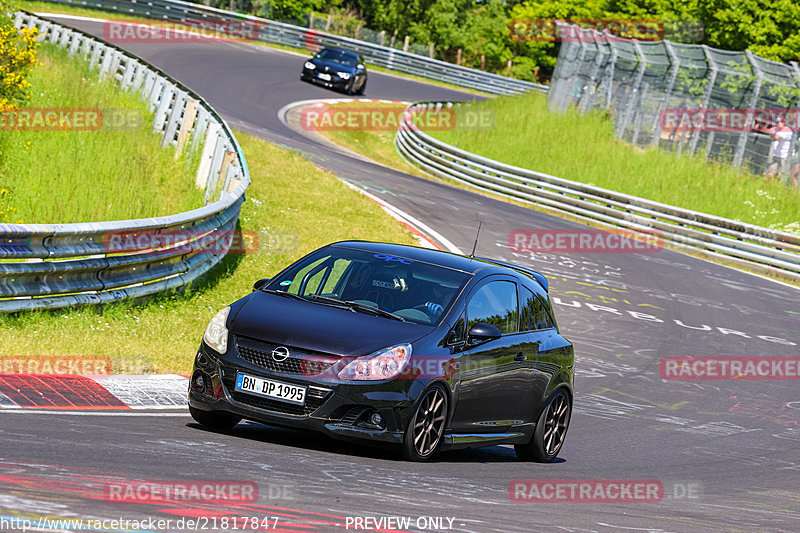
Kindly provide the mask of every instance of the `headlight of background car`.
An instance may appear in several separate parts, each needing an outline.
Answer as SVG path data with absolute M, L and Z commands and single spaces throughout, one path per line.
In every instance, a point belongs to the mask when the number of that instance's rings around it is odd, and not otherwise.
M 346 72 L 338 72 L 337 75 L 341 78 L 345 80 L 348 80 L 351 76 L 351 74 Z
M 307 61 L 307 62 L 304 63 L 304 67 L 310 70 L 314 70 L 316 68 L 315 64 L 312 63 Z
M 344 380 L 381 380 L 393 378 L 402 372 L 410 360 L 412 348 L 410 344 L 402 344 L 381 350 L 371 355 L 357 358 L 353 360 L 339 372 L 338 377 Z
M 206 344 L 218 353 L 223 354 L 227 351 L 228 331 L 225 325 L 231 307 L 227 307 L 220 311 L 212 318 L 207 327 L 204 334 L 203 339 Z

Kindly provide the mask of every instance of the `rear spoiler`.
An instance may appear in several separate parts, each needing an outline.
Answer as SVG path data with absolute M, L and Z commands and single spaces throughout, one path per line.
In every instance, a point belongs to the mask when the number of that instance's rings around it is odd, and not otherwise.
M 478 258 L 478 259 L 506 267 L 527 275 L 535 279 L 543 288 L 547 292 L 549 292 L 549 284 L 546 277 L 537 271 L 524 267 L 510 263 L 494 259 L 486 258 Z

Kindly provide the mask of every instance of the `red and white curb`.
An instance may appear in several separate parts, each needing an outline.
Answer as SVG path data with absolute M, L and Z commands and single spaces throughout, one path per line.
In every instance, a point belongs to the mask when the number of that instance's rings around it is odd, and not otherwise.
M 0 373 L 0 411 L 7 410 L 129 410 L 186 409 L 189 377 L 179 375 L 88 375 L 66 374 L 22 374 Z

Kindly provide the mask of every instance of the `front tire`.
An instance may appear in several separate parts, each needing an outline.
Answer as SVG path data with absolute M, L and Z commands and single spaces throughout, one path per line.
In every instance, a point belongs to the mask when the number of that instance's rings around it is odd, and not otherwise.
M 432 387 L 425 392 L 419 402 L 406 430 L 403 445 L 403 456 L 408 460 L 418 462 L 427 461 L 434 456 L 441 442 L 444 431 L 448 408 L 447 396 L 442 388 L 438 385 Z
M 198 423 L 206 427 L 217 430 L 230 430 L 240 422 L 242 418 L 231 414 L 215 411 L 205 411 L 189 406 L 189 411 L 192 418 Z
M 531 441 L 524 445 L 515 445 L 515 450 L 518 458 L 525 461 L 546 462 L 551 462 L 555 459 L 563 445 L 571 416 L 571 406 L 570 399 L 565 390 L 559 389 L 552 398 L 542 413 L 538 421 Z
M 367 82 L 366 78 L 356 92 L 357 95 L 359 95 L 363 96 L 366 88 Z

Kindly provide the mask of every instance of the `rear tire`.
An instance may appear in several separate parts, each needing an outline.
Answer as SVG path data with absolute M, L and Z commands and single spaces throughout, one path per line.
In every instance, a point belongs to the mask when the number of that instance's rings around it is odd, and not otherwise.
M 213 429 L 220 430 L 229 430 L 238 424 L 243 418 L 227 413 L 216 411 L 205 411 L 189 406 L 189 411 L 191 416 L 195 421 L 203 426 Z
M 569 397 L 564 389 L 559 389 L 553 396 L 547 406 L 543 411 L 537 423 L 532 439 L 528 444 L 514 446 L 518 458 L 525 461 L 546 462 L 552 462 L 557 456 L 564 442 L 571 415 L 571 405 Z
M 414 413 L 405 432 L 403 446 L 403 455 L 406 460 L 417 462 L 425 462 L 435 455 L 441 443 L 444 432 L 448 408 L 447 396 L 441 386 L 435 385 L 423 394 L 418 403 Z

